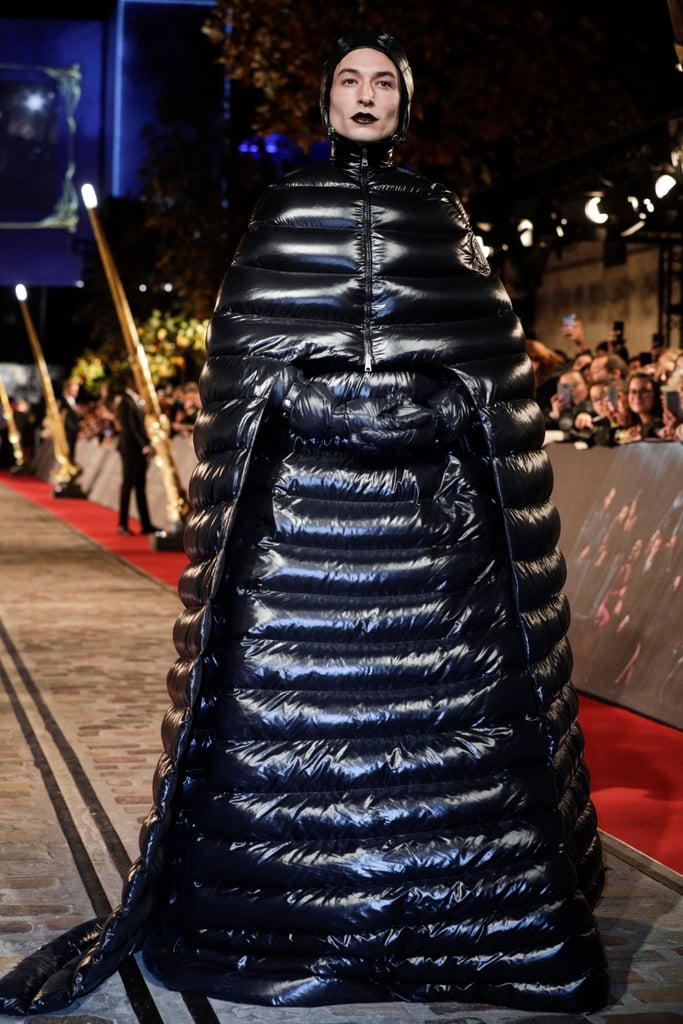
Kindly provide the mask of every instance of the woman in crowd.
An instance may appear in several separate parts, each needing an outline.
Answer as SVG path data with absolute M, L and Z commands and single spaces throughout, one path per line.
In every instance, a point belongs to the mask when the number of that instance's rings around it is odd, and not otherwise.
M 550 431 L 558 431 L 564 436 L 564 440 L 575 440 L 574 434 L 577 429 L 577 419 L 581 414 L 586 413 L 591 417 L 595 412 L 589 398 L 589 386 L 582 373 L 571 368 L 561 373 L 557 381 L 556 391 L 550 398 L 550 415 L 545 418 L 546 429 Z
M 629 375 L 626 392 L 628 405 L 631 416 L 631 423 L 617 432 L 616 439 L 619 444 L 656 438 L 657 432 L 663 425 L 663 415 L 660 384 L 653 376 L 644 370 Z
M 618 430 L 630 426 L 632 422 L 628 409 L 626 381 L 619 378 L 604 378 L 592 383 L 589 388 L 589 400 L 593 408 L 593 412 L 580 412 L 575 419 L 575 428 L 572 439 L 585 441 L 589 446 L 596 445 L 611 447 L 617 443 L 616 438 Z

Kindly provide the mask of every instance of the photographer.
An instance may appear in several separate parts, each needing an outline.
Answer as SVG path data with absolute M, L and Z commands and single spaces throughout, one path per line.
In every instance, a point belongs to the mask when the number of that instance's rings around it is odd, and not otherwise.
M 563 317 L 561 326 L 562 342 L 561 347 L 565 352 L 568 348 L 572 360 L 577 356 L 581 354 L 593 354 L 586 340 L 582 320 L 578 318 L 576 314 L 571 314 Z
M 581 413 L 587 413 L 592 416 L 595 411 L 590 401 L 589 396 L 588 386 L 581 372 L 571 368 L 559 376 L 556 393 L 550 398 L 551 412 L 547 422 L 547 429 L 551 431 L 560 431 L 564 436 L 564 440 L 570 440 L 570 434 L 575 428 L 576 417 Z
M 627 426 L 630 421 L 628 412 L 626 383 L 618 378 L 611 379 L 607 378 L 591 383 L 589 391 L 589 397 L 594 413 L 580 412 L 575 418 L 574 427 L 570 433 L 570 439 L 574 441 L 584 441 L 590 448 L 594 445 L 613 447 L 616 443 L 616 435 L 618 430 Z

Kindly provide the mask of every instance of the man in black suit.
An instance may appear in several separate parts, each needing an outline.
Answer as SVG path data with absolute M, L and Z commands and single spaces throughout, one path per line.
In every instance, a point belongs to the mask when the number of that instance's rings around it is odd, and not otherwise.
M 76 443 L 81 429 L 81 412 L 78 405 L 78 399 L 81 383 L 78 378 L 69 378 L 63 383 L 59 409 L 64 425 L 64 429 L 70 461 L 74 464 Z
M 153 534 L 159 529 L 151 523 L 148 508 L 146 494 L 146 476 L 149 456 L 154 452 L 145 425 L 145 405 L 137 390 L 134 379 L 130 377 L 116 407 L 116 416 L 119 425 L 118 448 L 122 465 L 122 478 L 120 492 L 118 533 L 131 535 L 128 519 L 131 492 L 134 490 L 141 527 L 141 534 Z

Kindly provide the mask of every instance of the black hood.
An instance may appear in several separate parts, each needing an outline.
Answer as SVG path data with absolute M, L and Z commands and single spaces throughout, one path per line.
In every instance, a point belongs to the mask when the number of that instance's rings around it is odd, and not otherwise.
M 402 46 L 390 34 L 367 30 L 358 30 L 338 38 L 324 64 L 320 90 L 320 104 L 323 123 L 328 136 L 333 140 L 336 134 L 330 125 L 329 116 L 330 91 L 334 72 L 340 61 L 351 51 L 360 48 L 370 48 L 381 52 L 390 58 L 397 68 L 399 75 L 401 98 L 397 130 L 390 140 L 392 145 L 397 144 L 405 138 L 410 118 L 410 109 L 414 89 L 412 73 L 407 56 Z

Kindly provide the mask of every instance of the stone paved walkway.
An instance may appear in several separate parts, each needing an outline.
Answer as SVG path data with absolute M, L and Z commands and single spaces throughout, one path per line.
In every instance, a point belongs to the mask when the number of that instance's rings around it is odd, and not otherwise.
M 176 591 L 139 571 L 0 484 L 0 975 L 56 934 L 117 904 L 128 863 L 137 855 L 137 833 L 151 801 L 151 777 L 160 749 L 160 721 L 168 702 L 164 679 L 174 656 L 170 633 L 180 606 Z M 598 915 L 610 960 L 613 989 L 611 1005 L 589 1019 L 594 1024 L 612 1020 L 625 1024 L 672 1024 L 683 1020 L 683 879 L 606 836 L 608 884 Z M 252 1007 L 184 998 L 161 989 L 140 967 L 138 979 L 114 977 L 68 1012 L 35 1021 L 64 1019 L 81 1024 L 204 1024 L 238 1022 L 253 1024 L 539 1024 L 560 1024 L 585 1018 L 453 1004 L 378 1004 L 299 1009 Z M 137 989 L 134 1009 L 127 987 Z

